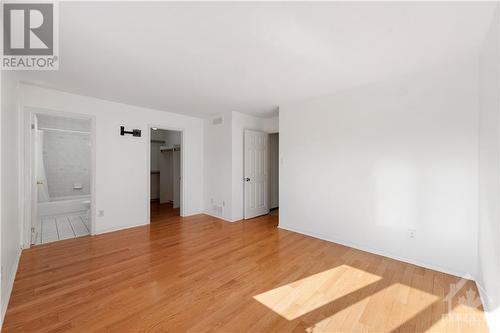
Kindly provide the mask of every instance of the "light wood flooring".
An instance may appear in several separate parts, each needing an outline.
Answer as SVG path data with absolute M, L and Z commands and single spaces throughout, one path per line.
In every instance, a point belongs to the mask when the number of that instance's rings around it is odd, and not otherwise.
M 203 214 L 181 219 L 170 206 L 153 205 L 151 225 L 101 235 L 76 238 L 34 247 L 23 252 L 2 332 L 246 332 L 487 332 L 481 305 L 477 301 L 477 290 L 474 282 L 288 231 L 277 228 L 277 216 L 265 216 L 244 222 L 228 223 Z

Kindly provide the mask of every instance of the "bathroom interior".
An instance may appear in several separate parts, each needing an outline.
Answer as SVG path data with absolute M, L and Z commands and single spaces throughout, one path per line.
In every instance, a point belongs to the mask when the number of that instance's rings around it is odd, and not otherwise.
M 36 114 L 34 118 L 33 157 L 36 182 L 36 219 L 33 219 L 31 245 L 45 244 L 56 241 L 89 235 L 91 230 L 90 210 L 91 204 L 91 119 L 74 118 L 41 114 Z

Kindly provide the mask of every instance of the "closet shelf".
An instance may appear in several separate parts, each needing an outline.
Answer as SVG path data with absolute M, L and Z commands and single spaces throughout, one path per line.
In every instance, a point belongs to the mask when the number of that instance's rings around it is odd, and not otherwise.
M 180 147 L 160 147 L 160 152 L 166 152 L 175 151 L 179 151 L 181 150 Z

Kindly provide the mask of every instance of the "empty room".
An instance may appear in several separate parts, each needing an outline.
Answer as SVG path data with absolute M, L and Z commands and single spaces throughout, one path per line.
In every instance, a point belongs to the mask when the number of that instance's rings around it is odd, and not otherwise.
M 494 1 L 173 2 L 163 1 L 41 1 L 2 1 L 2 34 L 0 141 L 0 185 L 1 331 L 9 332 L 500 332 L 500 2 Z

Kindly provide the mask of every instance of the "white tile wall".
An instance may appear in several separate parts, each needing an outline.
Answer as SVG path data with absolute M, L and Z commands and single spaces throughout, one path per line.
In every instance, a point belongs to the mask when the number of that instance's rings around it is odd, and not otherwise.
M 84 133 L 64 132 L 44 130 L 43 154 L 49 194 L 51 198 L 78 195 L 86 195 L 90 194 L 90 156 L 91 148 L 90 135 Z M 90 124 L 88 120 L 40 115 L 38 118 L 38 127 L 43 130 L 44 128 L 57 129 L 80 131 L 90 131 Z M 79 190 L 74 188 L 75 183 L 82 183 L 83 188 Z
M 90 195 L 90 135 L 70 133 L 50 132 L 44 131 L 44 161 L 47 179 L 49 194 L 51 198 L 58 197 L 63 197 L 75 195 Z M 84 187 L 80 190 L 73 189 L 75 183 L 81 183 Z
M 61 129 L 81 131 L 90 131 L 90 121 L 85 119 L 81 119 L 64 117 L 57 116 L 41 115 L 37 115 L 38 123 L 38 127 L 44 127 Z

